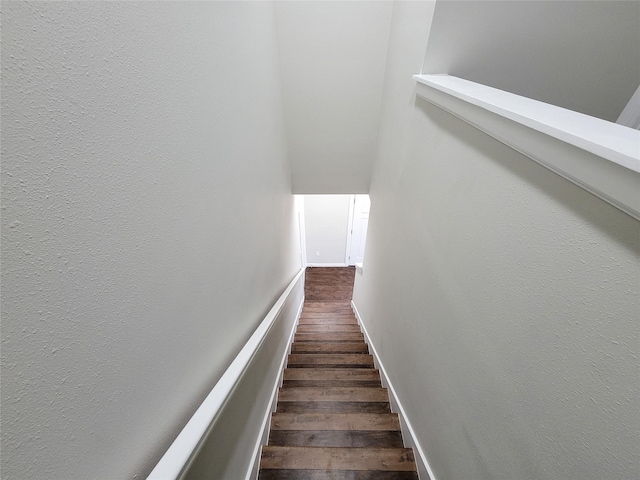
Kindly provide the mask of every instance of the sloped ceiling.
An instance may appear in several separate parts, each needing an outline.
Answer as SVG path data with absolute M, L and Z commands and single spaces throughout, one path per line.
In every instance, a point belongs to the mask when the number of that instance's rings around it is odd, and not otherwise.
M 310 194 L 323 193 L 368 193 L 375 150 L 385 69 L 387 47 L 393 4 L 388 1 L 312 1 L 308 2 L 276 2 L 276 8 L 283 82 L 283 92 L 292 175 L 293 192 Z
M 445 73 L 614 122 L 640 83 L 640 1 L 459 1 L 437 0 L 423 69 L 423 73 Z
M 425 21 L 424 29 L 431 28 L 422 73 L 446 73 L 614 122 L 640 83 L 640 1 L 599 1 L 475 0 L 471 1 L 437 0 L 432 25 Z M 313 194 L 368 193 L 375 154 L 393 1 L 321 1 L 278 1 L 276 7 L 289 155 L 294 193 Z

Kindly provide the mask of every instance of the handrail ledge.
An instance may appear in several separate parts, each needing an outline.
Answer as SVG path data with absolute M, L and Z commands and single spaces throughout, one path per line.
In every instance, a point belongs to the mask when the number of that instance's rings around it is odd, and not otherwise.
M 640 131 L 577 112 L 448 75 L 423 74 L 412 77 L 418 82 L 416 94 L 472 125 L 603 199 L 640 221 Z M 575 149 L 558 149 L 561 144 L 572 145 Z M 498 120 L 492 114 L 499 115 Z
M 302 268 L 293 279 L 213 388 L 146 479 L 151 480 L 174 480 L 183 478 L 222 409 L 264 340 L 283 307 L 288 297 L 304 272 Z

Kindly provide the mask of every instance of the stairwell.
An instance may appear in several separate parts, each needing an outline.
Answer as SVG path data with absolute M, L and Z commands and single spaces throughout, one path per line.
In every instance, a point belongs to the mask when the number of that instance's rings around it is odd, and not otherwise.
M 259 476 L 259 480 L 363 480 L 367 479 L 394 480 L 418 479 L 412 450 L 403 446 L 398 416 L 391 413 L 388 394 L 381 384 L 380 377 L 350 306 L 354 274 L 354 268 L 309 268 L 306 273 L 305 302 L 283 376 L 283 384 L 279 392 L 276 412 L 272 414 L 268 442 L 262 449 Z

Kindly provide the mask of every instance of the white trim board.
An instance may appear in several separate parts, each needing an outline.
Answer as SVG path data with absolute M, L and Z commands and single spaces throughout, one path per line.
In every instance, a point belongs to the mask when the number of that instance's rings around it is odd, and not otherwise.
M 418 82 L 416 91 L 417 95 L 477 128 L 590 192 L 640 221 L 640 131 L 600 119 L 448 75 L 414 75 L 414 79 Z
M 250 364 L 254 356 L 262 344 L 293 290 L 304 273 L 302 268 L 295 276 L 227 369 L 157 464 L 147 478 L 149 480 L 175 480 L 184 478 L 187 472 L 207 438 L 215 421 Z
M 400 420 L 405 446 L 413 449 L 419 478 L 421 480 L 437 480 L 433 472 L 425 454 L 419 442 L 398 396 L 389 378 L 382 362 L 368 333 L 361 316 L 354 302 L 351 300 L 351 306 L 359 324 L 364 334 L 365 341 L 369 347 L 374 359 L 374 365 L 380 372 L 383 387 L 388 390 L 392 412 L 398 414 Z
M 262 422 L 261 433 L 257 440 L 253 453 L 253 460 L 251 466 L 246 475 L 245 480 L 258 480 L 259 466 L 262 446 L 267 443 L 270 430 L 270 422 L 271 414 L 275 412 L 278 398 L 278 391 L 283 382 L 283 375 L 288 355 L 291 351 L 291 347 L 293 339 L 301 314 L 304 305 L 305 297 L 303 296 L 297 311 L 296 318 L 288 339 L 288 345 L 283 354 L 280 364 L 280 372 L 273 387 L 269 407 L 266 411 Z
M 356 197 L 355 195 L 350 195 L 349 202 L 348 224 L 347 227 L 347 238 L 345 254 L 345 264 L 348 265 L 350 264 L 350 257 L 352 241 L 353 231 L 354 209 L 355 205 Z

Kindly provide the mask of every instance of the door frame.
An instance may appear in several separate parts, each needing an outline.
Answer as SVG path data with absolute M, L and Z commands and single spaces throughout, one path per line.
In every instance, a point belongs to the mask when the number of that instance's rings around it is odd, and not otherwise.
M 347 238 L 345 256 L 345 264 L 349 266 L 354 265 L 350 263 L 350 258 L 352 239 L 353 231 L 354 209 L 355 211 L 356 194 L 350 195 L 349 204 L 348 224 L 347 229 Z

